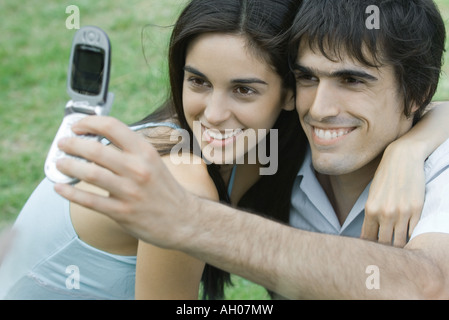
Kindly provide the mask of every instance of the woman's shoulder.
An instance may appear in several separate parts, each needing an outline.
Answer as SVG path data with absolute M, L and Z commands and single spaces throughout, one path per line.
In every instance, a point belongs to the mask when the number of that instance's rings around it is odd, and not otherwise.
M 212 200 L 219 200 L 218 193 L 214 183 L 208 172 L 206 163 L 198 156 L 194 155 L 184 143 L 182 136 L 183 131 L 176 119 L 172 119 L 167 121 L 147 122 L 131 128 L 141 134 L 161 152 L 162 158 L 165 164 L 178 182 L 189 191 L 202 197 L 208 198 Z M 182 143 L 183 147 L 172 149 L 177 143 Z
M 189 152 L 185 152 L 181 154 L 178 154 L 174 157 L 170 154 L 163 156 L 162 159 L 165 164 L 177 181 L 185 188 L 189 191 L 199 196 L 218 201 L 219 197 L 215 184 L 209 174 L 206 163 L 199 157 Z

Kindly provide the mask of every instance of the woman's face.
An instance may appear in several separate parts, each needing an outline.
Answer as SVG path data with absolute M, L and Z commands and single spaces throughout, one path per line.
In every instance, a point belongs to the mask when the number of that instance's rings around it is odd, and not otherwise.
M 217 164 L 234 163 L 255 147 L 260 140 L 264 138 L 274 124 L 282 109 L 294 109 L 292 96 L 287 96 L 287 91 L 283 88 L 281 78 L 270 65 L 259 56 L 254 55 L 248 47 L 244 37 L 235 35 L 211 33 L 200 36 L 191 42 L 187 50 L 184 72 L 183 95 L 183 104 L 185 116 L 195 138 L 198 142 L 206 159 Z

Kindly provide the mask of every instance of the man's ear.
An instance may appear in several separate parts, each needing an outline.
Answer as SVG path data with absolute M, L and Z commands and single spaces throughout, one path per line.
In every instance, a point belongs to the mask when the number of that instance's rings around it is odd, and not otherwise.
M 282 109 L 286 111 L 291 111 L 295 110 L 296 105 L 295 104 L 295 95 L 293 90 L 289 89 L 288 89 L 286 93 L 285 98 L 284 104 Z

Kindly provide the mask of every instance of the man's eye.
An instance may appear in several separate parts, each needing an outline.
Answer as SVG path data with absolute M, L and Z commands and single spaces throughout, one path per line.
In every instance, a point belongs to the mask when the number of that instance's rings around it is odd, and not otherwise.
M 312 75 L 304 73 L 296 73 L 295 75 L 296 81 L 298 85 L 303 85 L 310 84 L 318 82 L 318 78 Z
M 364 82 L 356 78 L 352 77 L 348 77 L 344 79 L 344 82 L 347 84 L 354 85 L 363 84 Z

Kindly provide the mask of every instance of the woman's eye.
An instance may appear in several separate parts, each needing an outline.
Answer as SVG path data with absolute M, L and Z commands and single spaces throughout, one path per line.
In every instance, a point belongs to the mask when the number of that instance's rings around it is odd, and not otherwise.
M 238 94 L 248 96 L 246 95 L 251 95 L 257 92 L 253 89 L 248 87 L 236 87 L 234 91 Z
M 188 82 L 192 84 L 192 85 L 196 87 L 200 87 L 209 86 L 209 83 L 201 78 L 192 77 L 188 79 Z

